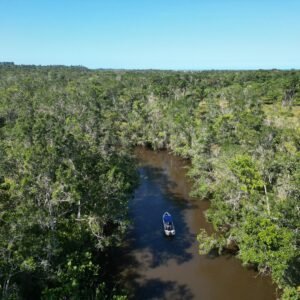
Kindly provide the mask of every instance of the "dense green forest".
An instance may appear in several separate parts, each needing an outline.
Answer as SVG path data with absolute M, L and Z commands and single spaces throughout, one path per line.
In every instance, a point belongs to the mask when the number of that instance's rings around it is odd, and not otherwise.
M 298 299 L 300 286 L 299 264 L 300 222 L 300 71 L 213 71 L 191 72 L 161 71 L 90 70 L 83 67 L 44 67 L 3 64 L 0 68 L 0 150 L 1 154 L 0 177 L 0 280 L 1 299 L 126 299 L 126 292 L 111 288 L 108 281 L 110 251 L 121 244 L 130 221 L 127 214 L 128 204 L 138 179 L 132 153 L 135 145 L 149 146 L 155 149 L 166 149 L 191 161 L 190 175 L 194 183 L 193 195 L 210 201 L 207 217 L 217 232 L 209 237 L 205 231 L 200 231 L 198 237 L 200 255 L 217 248 L 221 252 L 230 249 L 246 264 L 256 267 L 260 273 L 269 274 L 282 291 L 282 299 Z

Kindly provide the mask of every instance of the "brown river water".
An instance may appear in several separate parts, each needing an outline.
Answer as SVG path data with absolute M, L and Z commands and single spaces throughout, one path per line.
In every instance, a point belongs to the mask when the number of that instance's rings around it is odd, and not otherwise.
M 130 295 L 130 299 L 173 299 L 230 300 L 276 300 L 276 289 L 269 277 L 261 277 L 253 270 L 243 267 L 238 259 L 232 256 L 199 256 L 198 251 L 198 243 L 195 237 L 200 228 L 205 228 L 208 232 L 212 231 L 211 225 L 205 220 L 204 212 L 208 208 L 209 202 L 188 197 L 192 186 L 186 175 L 187 169 L 187 162 L 164 151 L 156 152 L 143 148 L 136 148 L 136 156 L 139 163 L 140 184 L 136 189 L 134 197 L 130 205 L 130 213 L 133 223 L 127 237 L 126 245 L 116 260 L 119 267 L 118 272 L 125 288 Z M 169 211 L 173 217 L 177 235 L 173 238 L 164 236 L 162 228 L 162 215 L 165 211 Z

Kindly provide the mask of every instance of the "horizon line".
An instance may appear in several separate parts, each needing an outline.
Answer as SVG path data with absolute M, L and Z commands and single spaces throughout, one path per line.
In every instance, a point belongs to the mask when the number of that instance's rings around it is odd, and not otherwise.
M 22 64 L 16 63 L 12 61 L 0 61 L 0 66 L 7 66 L 11 65 L 16 66 L 24 66 L 31 67 L 29 66 L 42 67 L 58 67 L 83 68 L 94 71 L 98 70 L 117 71 L 163 71 L 186 72 L 191 72 L 214 71 L 277 71 L 300 71 L 300 68 L 294 67 L 289 67 L 285 68 L 281 67 L 261 68 L 255 68 L 251 67 L 247 68 L 173 68 L 175 69 L 167 68 L 131 68 L 123 67 L 125 68 L 103 67 L 97 67 L 91 68 L 80 64 L 76 65 L 70 64 Z

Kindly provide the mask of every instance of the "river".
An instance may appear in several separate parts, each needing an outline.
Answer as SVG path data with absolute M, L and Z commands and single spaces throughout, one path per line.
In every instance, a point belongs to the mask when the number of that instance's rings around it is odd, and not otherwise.
M 169 154 L 165 151 L 156 152 L 143 148 L 136 148 L 136 154 L 139 164 L 140 183 L 135 192 L 134 198 L 130 204 L 130 213 L 133 223 L 127 237 L 127 242 L 118 258 L 121 279 L 131 299 L 173 299 L 234 300 L 272 300 L 276 299 L 275 287 L 271 282 L 270 278 L 260 276 L 253 270 L 243 267 L 238 259 L 229 255 L 223 256 L 199 256 L 198 251 L 198 243 L 195 237 L 200 228 L 205 228 L 208 232 L 212 231 L 211 225 L 205 221 L 204 213 L 208 206 L 208 202 L 190 198 L 189 193 L 191 189 L 191 184 L 186 176 L 187 164 L 184 160 Z M 177 235 L 173 238 L 165 237 L 162 228 L 162 213 L 169 210 L 173 217 Z

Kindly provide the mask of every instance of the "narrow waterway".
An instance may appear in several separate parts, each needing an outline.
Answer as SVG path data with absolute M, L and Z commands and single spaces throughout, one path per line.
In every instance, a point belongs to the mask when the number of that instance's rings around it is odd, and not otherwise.
M 205 220 L 204 213 L 208 206 L 208 202 L 191 199 L 189 195 L 191 185 L 186 175 L 186 162 L 164 151 L 156 152 L 142 148 L 137 148 L 136 154 L 139 164 L 140 184 L 136 190 L 130 206 L 130 212 L 133 222 L 132 227 L 128 235 L 127 244 L 118 260 L 122 262 L 119 267 L 126 290 L 130 293 L 130 299 L 173 299 L 232 300 L 276 300 L 275 288 L 272 284 L 270 278 L 262 277 L 252 270 L 242 267 L 241 262 L 236 258 L 229 256 L 212 257 L 199 255 L 196 235 L 201 227 L 211 232 L 211 226 Z M 172 238 L 165 237 L 162 228 L 162 213 L 169 210 L 173 217 L 176 229 L 176 236 Z

